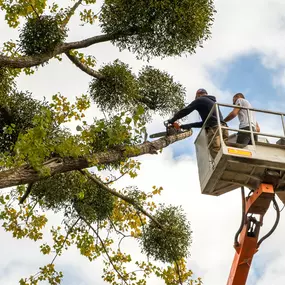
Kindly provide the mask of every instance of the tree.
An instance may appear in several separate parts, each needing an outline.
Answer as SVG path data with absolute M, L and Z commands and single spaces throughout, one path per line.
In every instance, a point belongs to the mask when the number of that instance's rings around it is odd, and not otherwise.
M 146 284 L 146 278 L 153 274 L 163 279 L 166 284 L 201 284 L 200 280 L 193 280 L 191 271 L 185 267 L 191 241 L 191 231 L 182 209 L 175 206 L 156 205 L 152 199 L 162 191 L 162 187 L 154 187 L 148 194 L 135 187 L 114 190 L 114 182 L 124 175 L 137 176 L 141 164 L 132 158 L 145 154 L 154 154 L 176 141 L 189 137 L 191 132 L 166 137 L 150 142 L 146 138 L 146 124 L 154 114 L 169 115 L 184 105 L 185 90 L 181 84 L 174 82 L 172 76 L 147 64 L 138 74 L 134 74 L 130 66 L 118 60 L 97 68 L 95 58 L 79 51 L 91 45 L 109 41 L 120 49 L 127 49 L 143 59 L 180 55 L 184 53 L 193 53 L 210 35 L 210 29 L 215 11 L 212 0 L 105 0 L 98 14 L 95 0 L 74 0 L 67 9 L 60 8 L 61 1 L 50 4 L 45 0 L 1 0 L 0 7 L 10 28 L 19 28 L 19 41 L 6 41 L 0 54 L 0 122 L 1 126 L 0 151 L 1 158 L 0 189 L 7 188 L 0 197 L 2 208 L 0 215 L 5 230 L 11 232 L 15 238 L 29 238 L 36 241 L 43 239 L 42 229 L 48 224 L 43 211 L 61 211 L 64 215 L 63 228 L 52 228 L 53 245 L 43 243 L 40 249 L 43 254 L 55 254 L 51 263 L 41 267 L 37 274 L 21 279 L 20 284 L 35 284 L 46 279 L 51 284 L 59 284 L 64 274 L 55 270 L 54 261 L 73 244 L 91 261 L 105 255 L 108 260 L 104 266 L 103 279 L 111 284 Z M 89 94 L 78 97 L 73 105 L 61 94 L 54 95 L 51 102 L 34 100 L 31 93 L 18 90 L 14 79 L 22 73 L 30 75 L 37 71 L 39 65 L 45 66 L 53 57 L 61 60 L 64 55 L 90 77 Z M 68 24 L 73 15 L 79 15 L 82 24 L 99 25 L 103 34 L 73 42 L 67 42 Z M 127 238 L 137 239 L 142 251 L 150 259 L 136 261 L 120 247 L 121 240 Z M 91 99 L 99 107 L 104 115 L 90 124 L 84 121 L 84 113 L 90 106 Z M 75 133 L 67 129 L 65 124 L 71 121 L 79 122 Z M 110 234 L 118 237 L 120 241 L 117 248 Z M 159 266 L 152 261 L 163 261 L 166 266 Z M 129 263 L 136 266 L 137 270 L 129 271 Z

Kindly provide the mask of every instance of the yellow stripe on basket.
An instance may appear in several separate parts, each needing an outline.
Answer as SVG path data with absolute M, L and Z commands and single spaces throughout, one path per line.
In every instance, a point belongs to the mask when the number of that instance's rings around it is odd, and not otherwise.
M 252 156 L 252 152 L 251 152 L 247 150 L 238 149 L 228 148 L 228 153 L 231 154 L 238 155 L 247 156 L 251 157 Z

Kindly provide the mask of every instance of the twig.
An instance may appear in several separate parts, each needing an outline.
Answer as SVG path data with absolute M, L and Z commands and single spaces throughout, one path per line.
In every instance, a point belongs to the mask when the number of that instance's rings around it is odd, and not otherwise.
M 109 181 L 106 183 L 104 184 L 108 185 L 117 181 L 122 178 L 122 177 L 128 173 L 127 171 L 121 174 L 121 175 L 110 181 Z
M 132 199 L 110 188 L 106 185 L 99 179 L 93 175 L 88 171 L 84 170 L 79 170 L 83 175 L 87 177 L 95 183 L 113 195 L 119 198 L 132 205 L 138 210 L 153 221 L 159 228 L 163 229 L 163 225 L 160 223 L 159 223 L 157 219 L 150 214 L 139 205 Z
M 137 214 L 140 220 L 142 228 L 143 235 L 145 236 L 145 233 L 144 224 L 142 220 L 139 212 L 137 210 Z M 149 257 L 147 254 L 147 260 L 149 263 Z
M 64 240 L 59 250 L 57 250 L 57 252 L 52 261 L 51 264 L 53 264 L 60 252 L 64 246 L 66 242 L 68 237 L 72 230 L 79 221 L 82 218 L 78 218 L 75 222 L 68 230 Z
M 31 213 L 32 213 L 34 209 L 38 203 L 38 200 L 36 200 L 35 204 L 34 204 L 28 214 L 26 219 L 26 223 L 27 223 Z
M 81 217 L 82 220 L 91 228 L 93 232 L 97 237 L 99 240 L 101 244 L 103 249 L 104 249 L 105 253 L 108 258 L 109 261 L 113 268 L 117 273 L 122 280 L 126 285 L 128 285 L 128 284 L 125 279 L 122 275 L 118 270 L 114 264 L 111 258 L 105 245 L 103 241 L 97 232 L 94 228 L 85 218 Z
M 139 212 L 138 211 L 136 212 L 139 218 L 141 223 L 142 229 L 143 234 L 145 234 L 144 228 L 144 224 L 141 217 Z
M 99 236 L 99 226 L 97 221 L 97 232 Z M 96 243 L 98 243 L 98 236 L 97 239 Z M 108 237 L 108 234 L 107 235 Z
M 13 204 L 11 203 L 14 203 L 17 198 L 15 193 L 14 195 L 13 192 L 10 194 L 11 196 L 8 202 L 6 203 L 7 207 L 9 207 Z
M 131 235 L 126 235 L 117 229 L 113 222 L 110 218 L 109 216 L 109 220 L 112 227 L 115 231 L 116 233 L 122 235 L 122 237 L 119 242 L 118 245 L 118 249 L 120 249 L 120 245 L 123 239 L 125 238 L 132 237 Z
M 68 23 L 75 11 L 80 5 L 81 4 L 83 0 L 80 0 L 76 2 L 73 7 L 71 7 L 65 18 L 62 22 L 61 27 L 64 28 Z
M 32 187 L 34 183 L 30 183 L 29 185 L 28 183 L 28 186 L 24 194 L 20 199 L 19 204 L 23 204 L 31 192 L 32 188 Z
M 130 235 L 126 235 L 124 236 L 120 239 L 120 240 L 118 244 L 118 248 L 120 251 L 121 242 L 122 244 L 123 239 L 131 237 L 134 237 Z
M 37 12 L 33 5 L 31 3 L 28 5 L 30 5 L 37 16 L 39 19 L 40 17 L 40 16 Z
M 61 247 L 56 254 L 51 263 L 52 264 L 53 264 L 59 254 L 59 252 L 63 247 L 71 231 L 78 222 L 80 219 L 79 217 L 76 221 L 69 229 Z M 31 277 L 34 278 L 42 272 L 38 272 L 36 273 Z
M 105 2 L 101 7 L 99 11 L 94 15 L 97 16 L 101 13 L 101 12 L 105 4 Z
M 113 222 L 109 216 L 109 220 L 111 224 L 111 225 L 116 232 L 117 234 L 121 234 L 123 236 L 127 236 L 125 234 L 118 230 Z

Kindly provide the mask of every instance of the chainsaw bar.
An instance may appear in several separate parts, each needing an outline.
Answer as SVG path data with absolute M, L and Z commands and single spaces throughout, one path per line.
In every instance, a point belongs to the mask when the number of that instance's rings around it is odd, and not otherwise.
M 185 132 L 186 131 L 181 130 L 181 129 L 178 123 L 174 123 L 173 125 L 166 125 L 166 131 L 162 132 L 155 133 L 150 135 L 149 137 L 151 138 L 155 138 L 168 136 L 175 135 Z
M 160 137 L 167 136 L 167 132 L 165 131 L 163 132 L 155 133 L 150 135 L 149 137 L 152 138 L 156 138 Z
M 153 138 L 155 138 L 167 136 L 176 135 L 184 132 L 186 131 L 178 130 L 172 130 L 170 131 L 166 131 L 152 134 L 148 137 Z

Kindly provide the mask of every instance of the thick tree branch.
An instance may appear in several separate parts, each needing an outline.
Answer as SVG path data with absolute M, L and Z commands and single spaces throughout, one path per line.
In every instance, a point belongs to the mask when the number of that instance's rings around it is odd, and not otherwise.
M 105 77 L 98 72 L 92 69 L 80 62 L 80 60 L 75 56 L 70 54 L 70 52 L 66 52 L 66 56 L 79 68 L 86 73 L 91 76 L 98 79 L 102 79 Z
M 110 188 L 106 185 L 99 179 L 93 175 L 88 171 L 84 170 L 80 170 L 81 173 L 86 176 L 92 181 L 101 187 L 114 196 L 115 196 L 132 205 L 139 211 L 142 213 L 154 222 L 158 227 L 162 229 L 163 227 L 154 217 L 145 210 L 131 198 L 116 191 Z
M 41 55 L 32 56 L 28 56 L 14 57 L 4 56 L 0 54 L 0 67 L 17 68 L 23 68 L 37 66 L 46 62 L 58 54 L 62 53 L 63 52 L 59 52 L 58 47 L 54 52 Z
M 44 163 L 44 165 L 52 176 L 56 174 L 75 170 L 79 170 L 101 164 L 113 163 L 122 160 L 122 159 L 140 156 L 146 154 L 156 154 L 158 150 L 162 149 L 173 143 L 184 139 L 192 135 L 192 131 L 189 131 L 176 135 L 161 138 L 154 141 L 141 144 L 134 147 L 135 152 L 130 153 L 123 150 L 111 150 L 107 152 L 101 152 L 93 154 L 88 157 L 56 159 L 56 158 L 50 160 Z M 40 174 L 27 165 L 25 165 L 20 167 L 0 172 L 0 189 L 20 185 L 27 184 L 38 181 L 45 178 L 40 176 Z
M 177 274 L 179 279 L 179 284 L 182 285 L 183 285 L 183 282 L 181 276 L 180 269 L 179 265 L 177 261 L 175 261 L 175 265 L 177 270 Z
M 27 188 L 25 193 L 24 194 L 21 198 L 19 202 L 19 204 L 23 204 L 31 192 L 33 184 L 34 183 L 30 183 Z
M 15 57 L 5 56 L 0 54 L 0 67 L 19 68 L 24 68 L 36 66 L 44 63 L 48 61 L 55 56 L 60 54 L 65 53 L 73 49 L 79 49 L 88 47 L 95 44 L 104 42 L 116 39 L 123 35 L 122 33 L 116 33 L 112 34 L 105 34 L 88 38 L 84 40 L 73 42 L 68 43 L 64 43 L 58 46 L 54 51 L 40 55 Z
M 105 34 L 88 38 L 84 40 L 73 42 L 63 44 L 64 48 L 64 52 L 68 51 L 72 49 L 77 49 L 86 48 L 95 44 L 104 42 L 109 41 L 120 38 L 122 36 L 127 34 L 118 32 L 117 33 L 107 34 Z
M 80 5 L 83 1 L 84 0 L 80 0 L 76 2 L 70 9 L 64 20 L 62 21 L 62 25 L 60 26 L 64 27 L 66 26 L 71 18 L 75 12 L 76 10 Z

